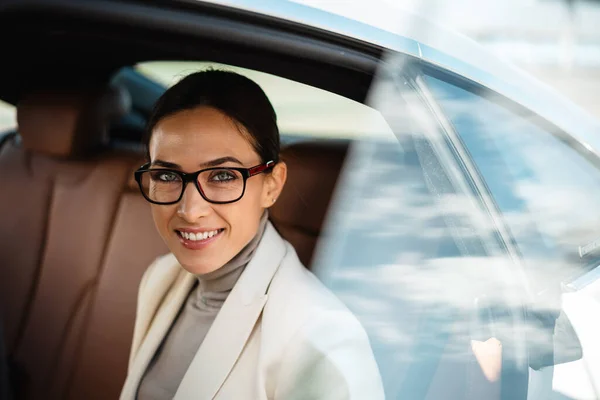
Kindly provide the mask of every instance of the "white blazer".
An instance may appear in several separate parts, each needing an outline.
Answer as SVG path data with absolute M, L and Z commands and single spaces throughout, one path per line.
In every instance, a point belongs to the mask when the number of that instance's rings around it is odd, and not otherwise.
M 301 264 L 292 246 L 281 237 L 269 221 L 257 250 L 226 300 L 182 380 L 175 396 L 175 400 L 244 399 L 316 399 L 355 399 L 376 400 L 384 398 L 383 387 L 377 366 L 365 331 L 354 315 Z M 121 395 L 122 400 L 134 400 L 141 379 L 149 363 L 189 293 L 196 278 L 181 267 L 173 255 L 169 254 L 156 260 L 147 270 L 140 285 L 136 320 L 128 373 Z

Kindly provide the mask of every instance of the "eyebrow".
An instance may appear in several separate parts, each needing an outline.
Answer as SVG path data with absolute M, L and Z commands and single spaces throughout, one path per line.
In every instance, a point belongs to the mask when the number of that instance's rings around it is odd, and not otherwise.
M 151 166 L 158 166 L 166 168 L 177 169 L 181 169 L 181 168 L 178 164 L 157 159 L 151 162 Z
M 227 157 L 223 157 L 212 160 L 202 164 L 199 165 L 202 167 L 211 167 L 220 165 L 229 162 L 238 164 L 242 166 L 244 166 L 242 162 L 236 158 L 231 156 L 225 156 Z
M 227 157 L 222 157 L 200 164 L 200 167 L 211 167 L 218 166 L 225 163 L 230 162 L 238 164 L 243 166 L 242 162 L 236 158 L 231 156 L 225 156 Z M 181 166 L 178 164 L 158 159 L 152 162 L 150 166 L 158 166 L 166 168 L 175 169 L 181 169 Z

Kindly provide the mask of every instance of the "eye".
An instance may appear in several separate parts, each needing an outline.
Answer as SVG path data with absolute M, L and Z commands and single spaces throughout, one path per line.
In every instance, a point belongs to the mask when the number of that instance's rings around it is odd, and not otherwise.
M 210 180 L 214 182 L 224 182 L 231 181 L 237 179 L 236 175 L 234 171 L 226 170 L 217 170 L 212 173 Z
M 154 181 L 167 182 L 174 182 L 179 180 L 179 176 L 175 173 L 170 171 L 156 171 L 152 174 L 152 178 Z

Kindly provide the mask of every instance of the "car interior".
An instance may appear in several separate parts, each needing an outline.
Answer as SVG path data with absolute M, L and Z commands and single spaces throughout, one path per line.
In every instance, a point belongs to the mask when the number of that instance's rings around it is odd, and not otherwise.
M 16 127 L 0 134 L 0 165 L 3 187 L 0 203 L 0 354 L 6 353 L 10 386 L 15 399 L 117 399 L 126 376 L 140 279 L 154 258 L 169 252 L 154 228 L 149 203 L 143 199 L 132 173 L 145 162 L 145 125 L 155 102 L 168 86 L 140 71 L 139 65 L 151 62 L 208 62 L 257 71 L 340 96 L 368 108 L 371 87 L 385 57 L 382 48 L 319 29 L 210 3 L 181 1 L 89 0 L 85 2 L 8 0 L 0 8 L 0 21 L 5 59 L 0 76 L 0 100 L 16 108 Z M 401 213 L 391 179 L 422 194 L 412 205 L 431 210 L 438 196 L 452 192 L 453 186 L 430 143 L 421 138 L 395 146 L 365 144 L 362 149 L 372 168 L 351 164 L 348 154 L 361 148 L 353 137 L 321 137 L 281 128 L 282 158 L 288 165 L 288 179 L 282 195 L 270 210 L 270 219 L 282 236 L 294 246 L 302 262 L 315 273 L 322 264 L 348 266 L 397 263 L 396 253 L 383 251 L 387 246 L 409 254 L 415 249 L 427 249 L 428 256 L 440 259 L 485 253 L 479 237 L 458 246 L 451 233 L 432 238 L 412 234 L 410 225 L 447 232 L 448 219 Z M 521 385 L 527 392 L 527 374 L 517 374 L 500 385 L 489 385 L 471 357 L 467 363 L 449 358 L 452 339 L 440 334 L 442 325 L 465 326 L 469 316 L 457 315 L 453 321 L 429 321 L 422 310 L 408 303 L 373 317 L 374 325 L 406 331 L 418 338 L 426 330 L 440 345 L 414 369 L 401 357 L 407 350 L 368 331 L 387 391 L 397 394 L 418 391 L 422 398 L 498 398 L 512 398 L 509 389 Z M 360 213 L 364 208 L 365 186 L 353 185 L 357 172 L 392 205 L 391 212 L 372 212 L 382 218 L 371 229 L 395 228 L 391 235 L 382 238 L 357 225 L 347 230 L 343 216 L 330 221 L 337 184 L 345 178 L 355 192 L 345 208 Z M 331 231 L 369 245 L 370 253 L 349 245 L 341 250 L 328 248 L 331 257 L 316 261 L 315 254 Z M 396 306 L 397 292 L 373 285 L 363 297 Z M 397 107 L 394 98 L 386 104 L 392 121 Z M 445 282 L 427 281 L 431 290 L 445 289 Z M 415 359 L 429 343 L 416 341 Z M 3 369 L 0 359 L 0 383 Z
M 4 133 L 0 142 L 0 167 L 2 174 L 0 264 L 0 305 L 5 346 L 9 361 L 11 388 L 16 398 L 117 398 L 125 377 L 134 320 L 138 284 L 148 264 L 168 251 L 154 228 L 148 204 L 142 197 L 132 175 L 144 161 L 143 135 L 145 123 L 153 104 L 165 88 L 143 77 L 132 68 L 136 63 L 151 60 L 193 60 L 225 62 L 274 74 L 364 102 L 378 54 L 358 43 L 346 43 L 316 30 L 300 31 L 297 26 L 271 24 L 262 17 L 241 13 L 232 14 L 217 6 L 159 8 L 156 4 L 97 2 L 76 6 L 62 2 L 44 8 L 33 5 L 6 7 L 0 15 L 5 37 L 20 37 L 20 42 L 4 42 L 5 57 L 12 61 L 4 65 L 0 80 L 0 99 L 16 106 L 17 129 Z M 271 219 L 283 236 L 294 245 L 301 259 L 308 267 L 348 144 L 345 140 L 301 140 L 283 147 L 282 156 L 289 168 L 288 184 L 271 212 Z M 248 30 L 253 30 L 253 40 L 248 39 Z

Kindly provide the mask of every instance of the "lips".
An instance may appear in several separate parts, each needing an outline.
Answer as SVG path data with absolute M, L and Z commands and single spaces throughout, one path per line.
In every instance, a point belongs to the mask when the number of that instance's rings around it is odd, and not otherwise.
M 185 239 L 193 241 L 199 241 L 207 239 L 212 237 L 218 234 L 223 229 L 218 229 L 214 230 L 201 232 L 177 231 L 179 235 Z
M 175 230 L 178 237 L 183 246 L 189 249 L 195 250 L 199 250 L 204 248 L 220 238 L 225 229 L 219 228 L 220 229 L 200 230 L 195 230 L 187 229 Z

